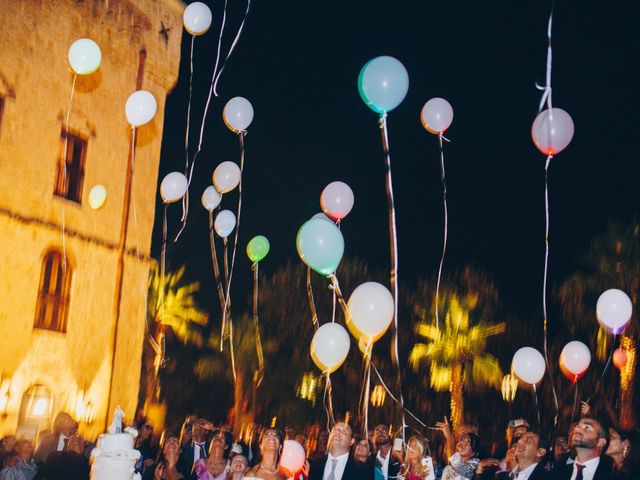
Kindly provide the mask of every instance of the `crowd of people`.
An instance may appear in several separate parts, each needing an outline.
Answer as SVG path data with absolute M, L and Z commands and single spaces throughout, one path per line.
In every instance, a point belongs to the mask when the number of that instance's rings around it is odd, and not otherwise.
M 462 424 L 452 429 L 446 418 L 430 428 L 440 432 L 437 447 L 432 448 L 428 439 L 418 433 L 404 438 L 392 434 L 389 425 L 381 424 L 360 437 L 347 422 L 338 422 L 328 431 L 321 430 L 309 440 L 289 426 L 283 431 L 274 427 L 263 428 L 234 441 L 230 429 L 195 416 L 188 416 L 179 432 L 164 431 L 159 440 L 154 440 L 152 425 L 143 420 L 136 425 L 139 432 L 134 447 L 142 453 L 135 467 L 144 480 L 401 480 L 606 480 L 623 480 L 640 479 L 640 433 L 636 430 L 624 430 L 587 415 L 572 425 L 566 435 L 559 435 L 551 442 L 522 419 L 512 420 L 507 427 L 505 444 L 502 450 L 494 444 L 489 452 L 483 445 L 476 425 Z M 41 432 L 36 449 L 30 440 L 6 435 L 0 442 L 0 480 L 88 480 L 90 475 L 90 454 L 94 444 L 86 442 L 78 433 L 78 425 L 69 414 L 62 412 L 56 416 L 52 430 Z M 285 438 L 297 441 L 305 450 L 307 457 L 299 472 L 290 472 L 281 465 L 280 459 Z

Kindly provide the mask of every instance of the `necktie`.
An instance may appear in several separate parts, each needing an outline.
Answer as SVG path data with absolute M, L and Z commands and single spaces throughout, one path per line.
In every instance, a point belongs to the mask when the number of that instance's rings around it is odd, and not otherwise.
M 575 479 L 576 480 L 583 480 L 583 472 L 582 472 L 585 467 L 585 465 L 583 465 L 576 463 L 575 465 L 577 472 Z
M 335 476 L 335 472 L 338 460 L 336 459 L 331 459 L 332 464 L 331 466 L 331 470 L 326 480 L 336 480 Z
M 509 479 L 512 480 L 516 480 L 518 476 L 518 472 L 514 471 L 512 471 L 509 475 Z
M 194 451 L 195 449 L 194 462 L 205 456 L 203 455 L 204 443 L 197 443 L 196 441 Z
M 69 439 L 68 438 L 64 438 L 63 441 L 63 446 L 62 450 L 65 451 L 67 450 L 68 442 Z

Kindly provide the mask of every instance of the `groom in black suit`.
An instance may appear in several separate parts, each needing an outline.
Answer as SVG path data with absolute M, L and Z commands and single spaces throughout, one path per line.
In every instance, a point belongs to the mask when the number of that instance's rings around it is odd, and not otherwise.
M 339 422 L 335 424 L 330 433 L 328 443 L 328 454 L 322 458 L 310 462 L 309 476 L 309 480 L 373 480 L 373 474 L 370 466 L 364 463 L 355 461 L 350 454 L 350 449 L 353 438 L 352 428 L 347 424 L 343 422 Z

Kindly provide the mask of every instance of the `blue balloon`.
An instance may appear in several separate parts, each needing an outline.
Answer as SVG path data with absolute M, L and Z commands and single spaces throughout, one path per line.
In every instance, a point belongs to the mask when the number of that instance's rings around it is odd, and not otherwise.
M 296 242 L 297 248 L 299 255 L 304 262 L 315 271 L 328 277 L 335 272 L 342 258 L 344 251 L 344 240 L 341 232 L 333 222 L 320 219 L 311 219 L 302 225 L 297 235 Z
M 397 107 L 404 99 L 407 93 L 409 84 L 408 73 L 402 63 L 393 57 L 387 56 L 381 56 L 373 59 L 366 63 L 360 72 L 358 79 L 358 87 L 360 95 L 363 100 L 371 109 L 377 113 L 385 113 L 390 111 Z

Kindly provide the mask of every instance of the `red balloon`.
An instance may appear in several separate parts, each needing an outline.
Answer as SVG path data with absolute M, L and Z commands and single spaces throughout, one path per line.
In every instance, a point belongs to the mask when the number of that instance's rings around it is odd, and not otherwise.
M 627 356 L 626 352 L 623 348 L 619 348 L 614 351 L 613 356 L 613 362 L 616 367 L 620 370 L 622 370 L 626 364 L 627 362 Z

